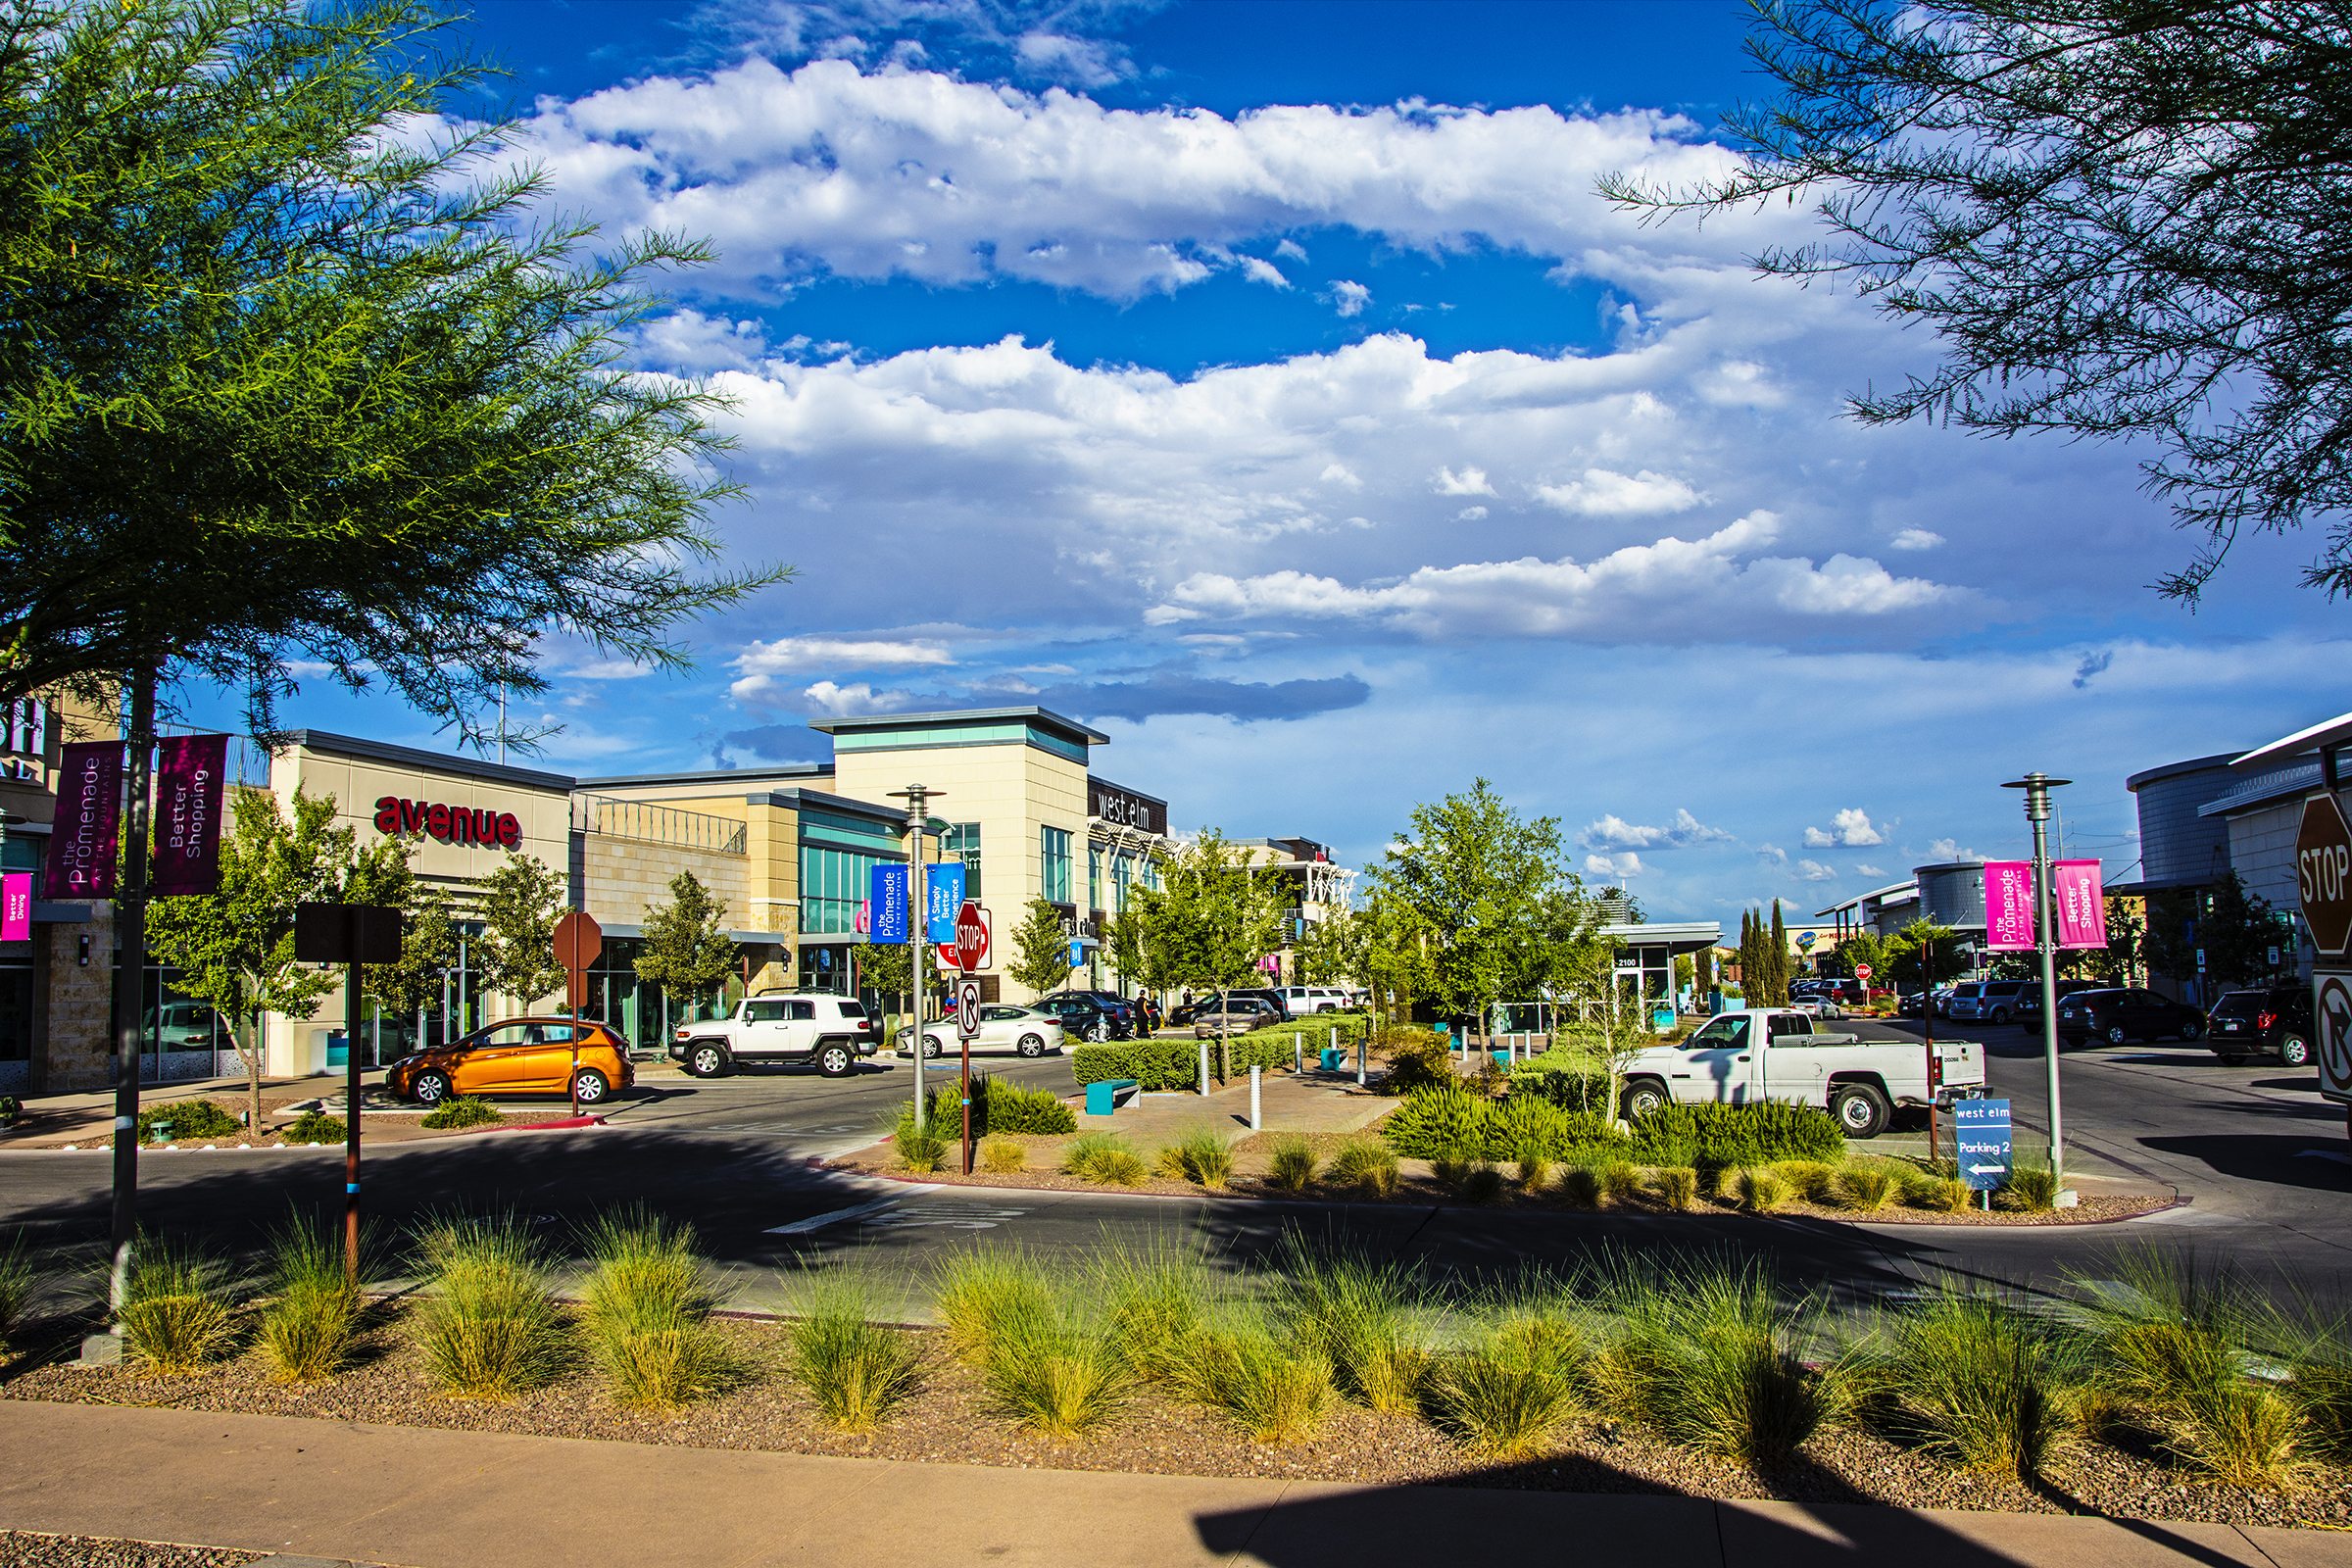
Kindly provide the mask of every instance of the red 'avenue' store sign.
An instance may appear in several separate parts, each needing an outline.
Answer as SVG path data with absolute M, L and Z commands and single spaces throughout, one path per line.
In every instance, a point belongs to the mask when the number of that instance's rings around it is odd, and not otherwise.
M 520 844 L 519 821 L 514 814 L 385 796 L 375 802 L 374 827 L 386 835 L 420 833 L 438 842 L 513 850 Z

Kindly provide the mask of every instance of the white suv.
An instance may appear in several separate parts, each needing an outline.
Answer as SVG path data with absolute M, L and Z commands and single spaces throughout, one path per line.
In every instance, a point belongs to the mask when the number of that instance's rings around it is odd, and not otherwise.
M 1338 987 L 1288 986 L 1277 991 L 1287 1012 L 1294 1018 L 1307 1013 L 1334 1012 L 1351 1005 L 1349 995 Z
M 811 1064 L 827 1077 L 847 1076 L 858 1056 L 878 1054 L 880 1027 L 856 998 L 826 993 L 764 993 L 746 998 L 731 1017 L 682 1025 L 675 1030 L 667 1054 L 695 1077 L 720 1077 L 736 1064 Z

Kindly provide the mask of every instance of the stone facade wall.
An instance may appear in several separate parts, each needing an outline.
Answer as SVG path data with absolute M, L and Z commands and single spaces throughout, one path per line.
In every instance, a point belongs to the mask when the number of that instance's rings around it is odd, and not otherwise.
M 35 969 L 45 969 L 47 982 L 44 1005 L 36 1008 L 39 1032 L 33 1047 L 34 1093 L 59 1094 L 102 1090 L 112 1084 L 114 1053 L 111 1034 L 114 936 L 112 905 L 91 905 L 92 918 L 82 923 L 48 923 L 34 926 L 35 945 L 41 950 Z M 79 962 L 79 938 L 90 937 L 89 963 Z
M 748 861 L 745 856 L 599 834 L 584 834 L 582 848 L 585 886 L 590 890 L 588 912 L 605 925 L 643 925 L 648 905 L 664 905 L 669 902 L 668 883 L 682 871 L 691 871 L 726 907 L 724 921 L 728 930 L 767 930 L 763 917 L 756 917 L 747 900 Z

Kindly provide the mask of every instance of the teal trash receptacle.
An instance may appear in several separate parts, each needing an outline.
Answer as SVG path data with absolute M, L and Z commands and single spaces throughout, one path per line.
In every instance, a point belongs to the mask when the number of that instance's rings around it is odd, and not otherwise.
M 1344 1067 L 1346 1053 L 1344 1049 L 1334 1048 L 1321 1048 L 1318 1053 L 1321 1069 L 1328 1072 L 1339 1071 Z
M 1511 1054 L 1507 1051 L 1493 1051 L 1489 1054 L 1498 1067 L 1508 1068 L 1512 1064 Z

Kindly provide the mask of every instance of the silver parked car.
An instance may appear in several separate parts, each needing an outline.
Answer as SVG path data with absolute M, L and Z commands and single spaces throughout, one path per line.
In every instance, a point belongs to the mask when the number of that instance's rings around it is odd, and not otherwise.
M 1057 1018 L 1039 1009 L 1004 1004 L 986 1004 L 980 1007 L 981 1027 L 970 1048 L 974 1054 L 1016 1054 L 1024 1057 L 1035 1057 L 1063 1050 L 1063 1027 Z M 924 1030 L 924 1056 L 929 1057 L 960 1054 L 961 1044 L 954 1019 L 930 1023 Z M 898 1054 L 911 1055 L 912 1029 L 904 1027 L 897 1033 Z

